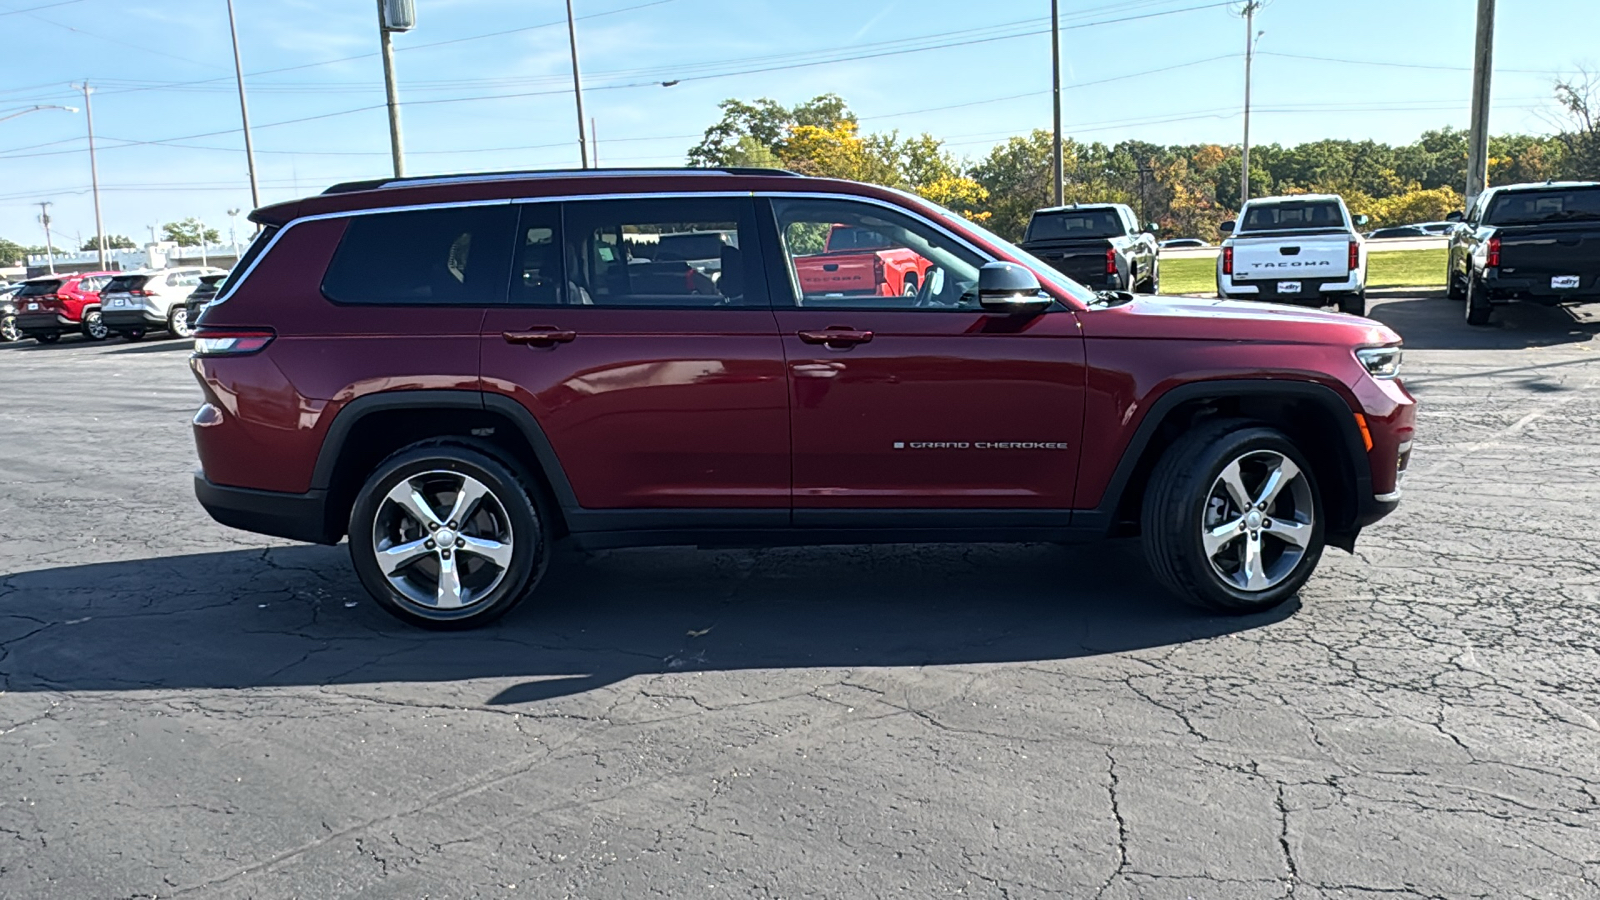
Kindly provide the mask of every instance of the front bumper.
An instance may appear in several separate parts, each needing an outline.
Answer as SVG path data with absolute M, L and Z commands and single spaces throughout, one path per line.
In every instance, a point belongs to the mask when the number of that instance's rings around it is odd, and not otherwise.
M 146 309 L 136 309 L 134 310 L 102 310 L 102 322 L 111 330 L 134 328 L 166 327 L 168 321 L 157 311 Z
M 297 494 L 258 490 L 214 484 L 206 479 L 203 472 L 195 471 L 194 480 L 196 497 L 202 506 L 217 522 L 234 528 L 266 535 L 313 543 L 336 544 L 339 538 L 328 525 L 326 518 L 327 491 L 313 490 L 304 494 Z
M 64 314 L 53 312 L 20 313 L 16 317 L 16 325 L 24 334 L 47 333 L 57 333 L 76 330 L 81 327 L 79 322 L 69 318 Z

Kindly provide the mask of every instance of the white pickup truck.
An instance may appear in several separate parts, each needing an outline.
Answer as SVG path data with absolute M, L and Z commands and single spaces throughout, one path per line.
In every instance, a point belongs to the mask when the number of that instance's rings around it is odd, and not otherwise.
M 1229 236 L 1222 244 L 1217 263 L 1217 283 L 1220 296 L 1226 299 L 1251 299 L 1323 307 L 1336 302 L 1341 312 L 1365 315 L 1366 255 L 1364 240 L 1355 228 L 1366 224 L 1366 216 L 1352 217 L 1339 195 L 1307 195 L 1251 199 L 1236 221 L 1224 222 L 1220 229 Z

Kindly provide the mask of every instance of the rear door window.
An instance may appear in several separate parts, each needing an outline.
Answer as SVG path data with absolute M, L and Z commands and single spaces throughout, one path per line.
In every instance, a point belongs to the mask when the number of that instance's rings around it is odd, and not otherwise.
M 327 298 L 340 304 L 407 305 L 485 305 L 503 302 L 509 279 L 516 211 L 511 205 L 496 205 L 417 210 L 353 216 L 325 275 L 321 289 Z
M 663 198 L 659 199 L 572 202 L 565 206 L 563 237 L 565 272 L 565 300 L 567 304 L 622 307 L 702 308 L 769 306 L 764 290 L 751 290 L 760 261 L 750 249 L 756 247 L 753 203 L 743 198 Z M 692 248 L 674 246 L 678 241 L 662 241 L 691 233 L 697 237 Z M 688 258 L 684 250 L 712 255 Z

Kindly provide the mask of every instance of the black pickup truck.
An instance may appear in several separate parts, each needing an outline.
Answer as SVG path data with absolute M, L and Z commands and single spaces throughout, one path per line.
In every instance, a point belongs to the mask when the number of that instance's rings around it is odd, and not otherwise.
M 1450 236 L 1447 275 L 1448 294 L 1452 299 L 1465 301 L 1467 323 L 1474 325 L 1488 325 L 1493 306 L 1515 301 L 1528 301 L 1551 305 L 1579 302 L 1600 302 L 1600 182 L 1553 182 L 1495 187 L 1481 193 L 1469 212 L 1451 214 L 1450 219 L 1459 223 Z
M 1159 265 L 1154 223 L 1141 228 L 1131 208 L 1123 204 L 1082 204 L 1041 209 L 1033 213 L 1021 247 L 1081 284 L 1096 290 L 1120 290 L 1152 294 L 1159 293 Z

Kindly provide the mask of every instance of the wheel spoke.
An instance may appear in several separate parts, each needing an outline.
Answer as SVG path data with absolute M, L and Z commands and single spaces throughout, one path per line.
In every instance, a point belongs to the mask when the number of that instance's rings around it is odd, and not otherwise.
M 387 495 L 387 499 L 402 507 L 419 524 L 425 526 L 429 524 L 442 525 L 443 523 L 426 500 L 408 479 L 396 485 Z
M 512 544 L 487 539 L 460 535 L 458 539 L 459 550 L 463 553 L 469 553 L 489 560 L 501 569 L 509 568 L 513 552 Z
M 1280 456 L 1277 465 L 1264 482 L 1256 503 L 1264 507 L 1269 508 L 1283 488 L 1300 475 L 1300 471 L 1296 465 L 1286 457 Z
M 462 476 L 462 484 L 450 512 L 447 517 L 447 521 L 456 523 L 457 527 L 463 527 L 481 499 L 489 493 L 488 488 L 477 480 L 466 476 Z
M 1237 519 L 1209 530 L 1203 535 L 1204 547 L 1208 557 L 1214 558 L 1223 548 L 1245 533 L 1241 527 L 1243 519 Z
M 385 549 L 378 550 L 376 556 L 379 566 L 386 575 L 392 575 L 398 570 L 431 552 L 425 545 L 425 538 L 410 542 L 396 545 Z
M 1233 460 L 1222 472 L 1219 478 L 1225 486 L 1231 498 L 1242 515 L 1252 507 L 1251 498 L 1242 481 L 1239 460 Z
M 1288 520 L 1274 519 L 1269 526 L 1264 526 L 1264 532 L 1284 542 L 1300 548 L 1307 548 L 1311 540 L 1312 525 Z
M 1248 590 L 1263 590 L 1271 585 L 1264 571 L 1264 563 L 1259 533 L 1249 533 L 1247 537 L 1243 557 L 1243 563 L 1240 572 L 1244 579 L 1244 587 Z
M 436 605 L 442 609 L 459 609 L 464 603 L 459 571 L 456 565 L 456 556 L 453 554 L 439 558 L 440 567 Z

